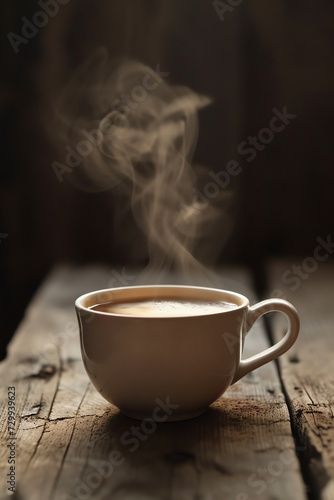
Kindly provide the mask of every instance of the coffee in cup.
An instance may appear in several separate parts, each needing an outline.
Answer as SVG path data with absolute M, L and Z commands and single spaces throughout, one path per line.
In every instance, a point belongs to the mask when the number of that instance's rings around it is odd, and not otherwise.
M 237 304 L 221 301 L 182 300 L 177 298 L 161 299 L 155 299 L 151 299 L 116 302 L 106 302 L 94 305 L 88 309 L 111 314 L 118 314 L 145 317 L 172 317 L 195 316 L 218 313 L 235 308 Z

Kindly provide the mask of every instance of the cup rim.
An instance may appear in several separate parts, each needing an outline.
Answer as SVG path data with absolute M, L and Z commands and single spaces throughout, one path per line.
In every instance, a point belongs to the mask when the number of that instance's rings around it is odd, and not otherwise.
M 209 316 L 215 316 L 225 314 L 233 313 L 242 309 L 249 305 L 249 299 L 240 293 L 228 290 L 217 288 L 199 286 L 183 285 L 159 284 L 155 284 L 153 285 L 137 285 L 96 290 L 86 293 L 78 297 L 75 302 L 75 309 L 83 311 L 88 311 L 99 316 L 114 317 L 141 320 L 181 319 L 197 318 Z M 234 305 L 233 309 L 193 315 L 181 316 L 152 316 L 132 315 L 117 313 L 109 313 L 90 309 L 91 306 L 86 307 L 82 302 L 98 294 L 104 294 L 113 292 L 120 293 L 120 294 L 125 291 L 134 291 L 142 289 L 146 290 L 162 288 L 168 290 L 174 289 L 179 290 L 183 289 L 205 291 L 205 293 L 220 293 L 225 294 L 238 300 L 239 303 Z

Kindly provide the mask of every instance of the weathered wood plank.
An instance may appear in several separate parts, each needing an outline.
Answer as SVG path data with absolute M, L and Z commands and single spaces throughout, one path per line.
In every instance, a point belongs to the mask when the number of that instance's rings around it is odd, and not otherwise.
M 300 439 L 306 446 L 303 455 L 306 471 L 314 491 L 322 500 L 332 500 L 334 496 L 334 372 L 333 368 L 334 354 L 334 310 L 333 306 L 334 294 L 334 263 L 311 263 L 312 272 L 307 271 L 310 267 L 310 262 L 299 261 L 284 261 L 272 263 L 269 269 L 270 285 L 277 296 L 280 292 L 297 307 L 301 318 L 301 334 L 295 345 L 287 356 L 280 358 L 279 363 L 281 374 L 290 404 L 293 417 L 293 422 Z M 275 339 L 279 337 L 279 330 L 283 328 L 284 319 L 278 315 L 271 320 L 277 332 Z M 292 266 L 301 266 L 297 270 Z
M 291 434 L 289 415 L 274 363 L 267 365 L 232 386 L 220 400 L 216 402 L 206 414 L 194 420 L 158 425 L 152 429 L 121 415 L 116 408 L 105 402 L 91 385 L 82 365 L 73 302 L 80 293 L 109 286 L 111 278 L 113 286 L 138 283 L 140 279 L 133 273 L 116 273 L 105 268 L 69 268 L 57 269 L 37 294 L 9 348 L 7 358 L 0 366 L 2 385 L 1 402 L 6 401 L 6 385 L 15 385 L 17 396 L 17 413 L 19 422 L 17 428 L 17 490 L 21 498 L 29 500 L 103 498 L 129 499 L 170 498 L 175 499 L 192 498 L 219 499 L 224 498 L 240 500 L 281 498 L 302 500 L 306 498 L 293 438 Z M 242 269 L 220 273 L 214 285 L 246 293 L 255 303 L 248 276 Z M 258 322 L 247 338 L 245 356 L 252 355 L 268 346 L 262 323 Z M 1 493 L 5 492 L 6 486 L 3 480 L 7 471 L 6 450 L 3 445 L 0 452 L 1 474 Z M 4 424 L 1 436 L 2 444 L 8 443 Z M 1 423 L 6 419 L 6 405 L 1 410 Z M 163 281 L 176 282 L 175 277 L 170 276 Z

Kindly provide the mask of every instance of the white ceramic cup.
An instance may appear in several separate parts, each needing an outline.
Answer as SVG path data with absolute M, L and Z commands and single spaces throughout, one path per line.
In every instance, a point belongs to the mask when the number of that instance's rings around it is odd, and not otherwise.
M 187 419 L 200 415 L 233 384 L 248 373 L 283 354 L 294 344 L 299 332 L 299 317 L 293 305 L 283 299 L 268 299 L 251 306 L 245 296 L 230 291 L 200 287 L 160 285 L 117 288 L 97 291 L 86 294 L 78 298 L 75 303 L 80 328 L 81 350 L 85 368 L 94 386 L 105 399 L 118 407 L 124 414 L 137 419 L 152 419 L 157 422 Z M 100 312 L 89 308 L 102 302 L 143 300 L 151 298 L 233 302 L 236 308 L 213 313 L 193 316 L 163 317 L 146 317 Z M 257 319 L 269 311 L 281 311 L 287 316 L 289 324 L 288 331 L 282 339 L 270 348 L 245 360 L 241 359 L 246 334 Z

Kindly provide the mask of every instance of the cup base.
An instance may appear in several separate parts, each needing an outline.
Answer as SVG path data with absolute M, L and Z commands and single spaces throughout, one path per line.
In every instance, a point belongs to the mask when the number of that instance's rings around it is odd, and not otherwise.
M 172 414 L 165 420 L 156 423 L 172 422 L 177 421 L 187 420 L 195 418 L 201 415 L 209 409 L 207 408 L 181 413 Z M 131 410 L 125 409 L 120 409 L 121 413 L 128 417 L 138 420 L 152 419 L 152 413 L 142 413 Z

